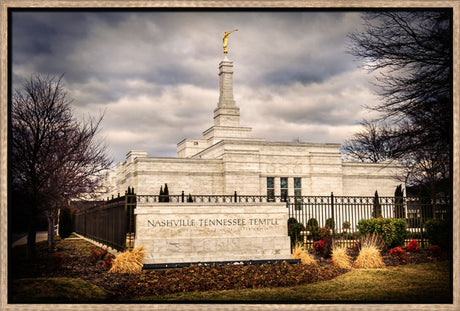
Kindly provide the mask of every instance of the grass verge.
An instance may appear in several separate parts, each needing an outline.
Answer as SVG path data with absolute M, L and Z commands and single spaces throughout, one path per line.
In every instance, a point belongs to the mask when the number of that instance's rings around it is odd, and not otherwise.
M 215 291 L 182 293 L 178 294 L 142 298 L 140 301 L 223 301 L 227 302 L 246 301 L 279 302 L 363 302 L 388 302 L 411 303 L 452 303 L 452 293 L 450 285 L 449 268 L 449 263 L 445 261 L 440 263 L 434 263 L 414 264 L 383 269 L 368 269 L 354 270 L 329 281 L 294 287 Z
M 37 302 L 44 303 L 48 301 L 53 303 L 62 302 L 66 303 L 73 302 L 89 302 L 106 300 L 109 296 L 103 289 L 89 282 L 80 279 L 72 278 L 27 278 L 23 279 L 13 280 L 12 289 L 13 294 L 10 302 L 15 303 L 30 303 Z

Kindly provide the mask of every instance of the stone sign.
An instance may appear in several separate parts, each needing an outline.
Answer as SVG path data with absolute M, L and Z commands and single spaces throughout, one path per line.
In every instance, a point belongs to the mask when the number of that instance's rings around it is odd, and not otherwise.
M 143 203 L 136 206 L 136 234 L 135 247 L 144 246 L 146 253 L 145 264 L 192 263 L 273 260 L 285 260 L 290 259 L 290 241 L 287 231 L 287 225 L 288 211 L 284 203 L 265 203 L 209 204 L 187 203 L 174 204 L 170 203 Z

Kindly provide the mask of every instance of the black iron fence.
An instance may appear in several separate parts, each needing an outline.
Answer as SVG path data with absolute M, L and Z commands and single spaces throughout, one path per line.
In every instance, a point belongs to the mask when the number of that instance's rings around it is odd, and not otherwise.
M 375 197 L 345 196 L 336 196 L 332 194 L 328 196 L 258 196 L 238 195 L 235 191 L 234 195 L 185 195 L 182 191 L 182 195 L 135 195 L 133 189 L 129 189 L 124 196 L 95 204 L 76 213 L 76 231 L 80 234 L 121 251 L 133 247 L 135 236 L 135 218 L 134 211 L 136 204 L 157 203 L 169 203 L 173 204 L 190 203 L 210 203 L 214 204 L 227 203 L 284 203 L 288 209 L 289 218 L 294 218 L 305 226 L 303 233 L 305 244 L 312 246 L 313 242 L 310 236 L 307 225 L 310 219 L 315 219 L 320 227 L 330 226 L 333 236 L 343 244 L 351 247 L 359 236 L 357 228 L 359 220 L 376 217 L 393 218 L 405 218 L 407 225 L 408 239 L 417 239 L 423 246 L 427 246 L 424 224 L 428 219 L 435 218 L 447 219 L 451 210 L 451 203 L 448 198 L 384 197 L 379 197 L 377 201 Z
M 334 237 L 348 247 L 353 246 L 359 235 L 357 227 L 359 220 L 376 217 L 391 218 L 405 218 L 407 226 L 407 239 L 417 239 L 423 246 L 427 246 L 427 240 L 424 225 L 427 220 L 433 218 L 447 219 L 451 203 L 448 198 L 388 197 L 378 197 L 377 201 L 375 197 L 349 196 L 336 196 L 332 193 L 328 196 L 258 196 L 238 195 L 235 191 L 234 195 L 187 195 L 183 194 L 163 196 L 155 195 L 137 195 L 137 201 L 141 203 L 158 203 L 162 202 L 179 203 L 193 202 L 198 203 L 270 203 L 274 202 L 285 203 L 289 213 L 289 218 L 294 218 L 305 226 L 304 236 L 306 244 L 311 246 L 314 242 L 309 235 L 307 223 L 313 217 L 321 228 L 328 224 Z
M 134 210 L 136 206 L 136 196 L 133 189 L 129 189 L 124 196 L 118 197 L 111 200 L 95 202 L 79 210 L 75 214 L 75 231 L 80 234 L 88 238 L 120 251 L 132 248 L 134 246 L 135 230 L 135 219 Z

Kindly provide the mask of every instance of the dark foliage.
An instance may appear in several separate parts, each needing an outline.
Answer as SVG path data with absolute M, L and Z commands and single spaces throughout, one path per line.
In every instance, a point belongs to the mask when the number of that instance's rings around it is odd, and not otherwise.
M 440 219 L 430 219 L 425 222 L 424 226 L 426 231 L 426 235 L 432 245 L 437 245 L 444 249 L 448 249 L 451 239 L 448 228 L 448 224 L 446 220 Z
M 335 227 L 335 222 L 333 218 L 327 218 L 325 222 L 325 225 L 329 227 L 330 229 L 334 229 Z
M 372 217 L 375 218 L 383 217 L 382 216 L 382 210 L 379 199 L 378 192 L 376 191 L 374 196 L 373 203 Z
M 288 235 L 290 236 L 291 246 L 292 248 L 298 242 L 303 242 L 303 237 L 300 232 L 305 230 L 305 228 L 302 223 L 299 223 L 296 219 L 292 217 L 288 219 Z
M 322 257 L 325 258 L 330 258 L 332 251 L 332 239 L 331 230 L 330 228 L 327 224 L 325 227 L 318 229 L 317 241 L 314 244 L 314 248 L 316 253 Z M 316 248 L 315 246 L 316 243 Z
M 404 196 L 404 194 L 402 190 L 402 185 L 398 185 L 396 188 L 395 193 L 395 201 L 394 214 L 394 218 L 405 218 Z
M 369 219 L 363 219 L 359 220 L 358 225 L 358 229 L 362 237 L 366 235 L 366 234 L 379 236 L 383 241 L 385 248 L 392 248 L 398 246 L 402 246 L 404 242 L 407 235 L 406 227 L 406 223 L 405 219 L 385 218 L 373 218 Z
M 59 217 L 59 236 L 64 239 L 64 238 L 68 238 L 72 233 L 74 230 L 73 226 L 72 211 L 67 207 L 65 207 L 61 209 Z
M 295 286 L 303 284 L 308 284 L 324 280 L 329 280 L 343 273 L 344 271 L 333 267 L 305 266 L 300 264 L 296 264 L 278 263 L 280 264 L 271 264 L 238 266 L 232 265 L 207 267 L 199 266 L 195 266 L 179 269 L 173 269 L 165 271 L 146 272 L 141 277 L 141 286 L 137 285 L 129 289 L 140 296 L 149 296 L 174 293 L 188 291 L 199 291 L 220 290 L 253 288 L 282 287 Z
M 165 184 L 164 190 L 162 186 L 160 187 L 159 202 L 169 202 L 170 198 L 169 197 L 169 192 L 167 184 Z
M 319 225 L 318 221 L 314 218 L 310 218 L 307 222 L 307 229 L 310 230 L 310 228 L 319 227 Z

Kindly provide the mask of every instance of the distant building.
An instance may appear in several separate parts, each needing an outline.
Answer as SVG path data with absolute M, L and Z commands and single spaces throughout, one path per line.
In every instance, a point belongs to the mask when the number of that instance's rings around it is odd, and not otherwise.
M 233 98 L 233 62 L 225 58 L 219 65 L 219 80 L 220 94 L 218 103 L 214 113 L 214 126 L 203 132 L 203 138 L 195 139 L 185 139 L 177 144 L 177 158 L 151 157 L 144 151 L 130 151 L 126 157 L 126 161 L 119 163 L 108 176 L 106 183 L 106 197 L 124 193 L 128 186 L 134 187 L 137 194 L 158 194 L 161 186 L 167 183 L 170 195 L 188 194 L 219 195 L 232 195 L 235 191 L 240 195 L 266 195 L 270 196 L 289 195 L 328 195 L 332 192 L 336 195 L 373 196 L 377 189 L 380 196 L 393 196 L 396 186 L 401 183 L 394 178 L 401 174 L 401 167 L 391 164 L 352 163 L 341 161 L 340 144 L 289 142 L 273 142 L 251 137 L 251 128 L 239 126 L 240 111 Z

